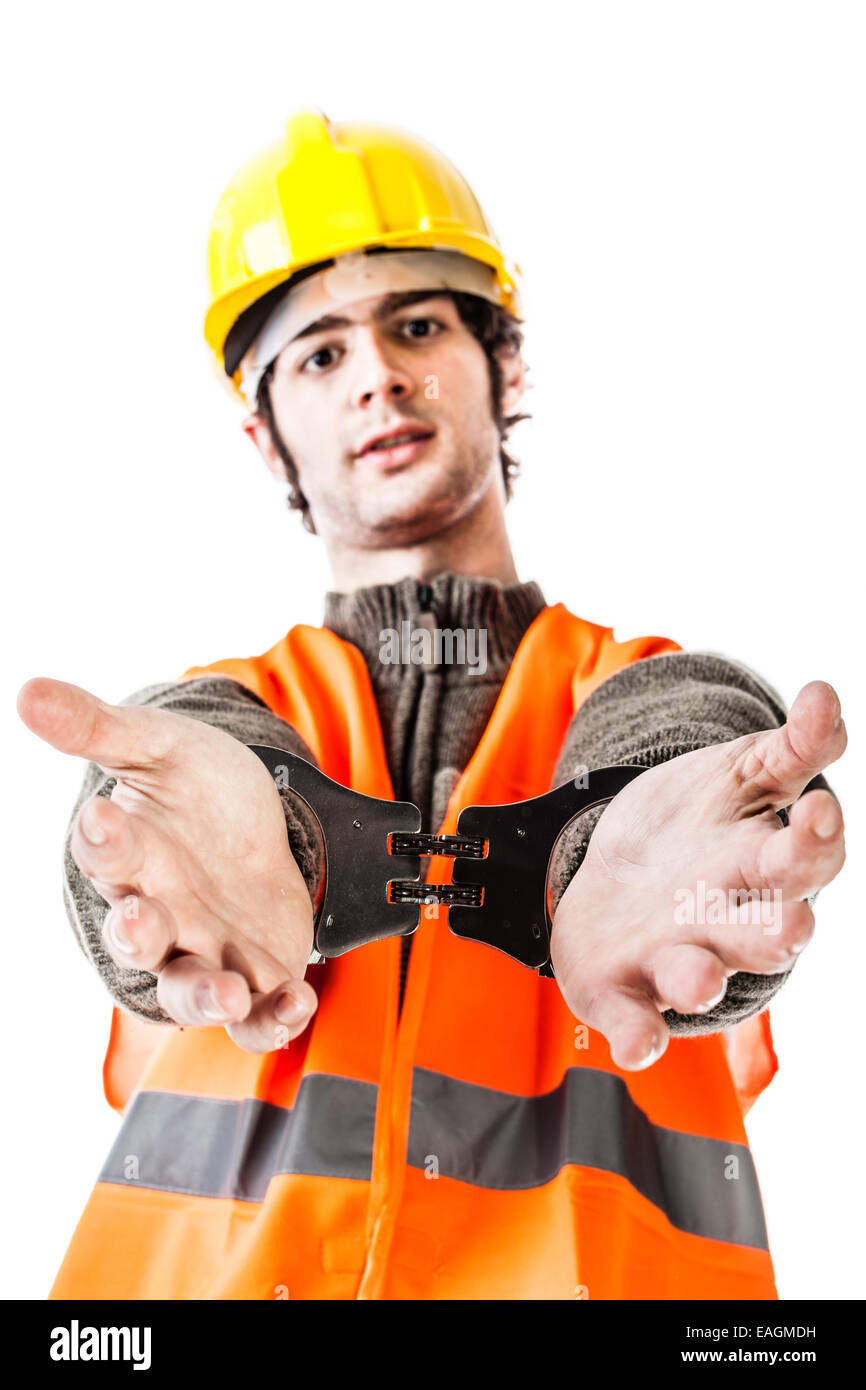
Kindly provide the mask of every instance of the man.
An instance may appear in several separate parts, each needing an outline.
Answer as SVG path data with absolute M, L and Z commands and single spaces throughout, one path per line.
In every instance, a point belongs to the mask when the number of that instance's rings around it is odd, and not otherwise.
M 526 385 L 519 322 L 518 277 L 460 174 L 425 142 L 380 126 L 332 125 L 317 111 L 292 117 L 285 138 L 239 170 L 216 210 L 209 251 L 212 294 L 205 333 L 225 376 L 251 408 L 243 427 L 327 550 L 334 577 L 322 629 L 294 628 L 265 655 L 195 667 L 114 707 L 65 682 L 35 678 L 19 695 L 21 718 L 53 746 L 90 762 L 68 836 L 66 906 L 80 942 L 115 998 L 105 1091 L 125 1120 L 52 1291 L 55 1297 L 475 1298 L 775 1297 L 759 1195 L 741 1117 L 775 1067 L 764 1011 L 814 930 L 811 902 L 844 862 L 842 815 L 821 774 L 847 742 L 836 692 L 819 680 L 804 687 L 788 714 L 772 687 L 739 663 L 652 636 L 621 643 L 518 580 L 503 518 L 515 468 L 503 445 Z M 307 970 L 326 870 L 319 826 L 308 805 L 246 745 L 285 749 L 369 797 L 415 803 L 426 835 L 453 836 L 462 807 L 521 802 L 597 769 L 624 763 L 649 769 L 563 831 L 550 869 L 552 979 L 485 945 L 452 936 L 445 918 L 446 841 L 429 842 L 428 886 L 415 935 L 390 932 Z M 459 631 L 480 660 L 445 664 L 420 640 L 424 661 L 392 659 L 405 623 L 410 634 Z M 357 872 L 377 847 L 355 816 Z M 738 895 L 772 894 L 769 918 Z

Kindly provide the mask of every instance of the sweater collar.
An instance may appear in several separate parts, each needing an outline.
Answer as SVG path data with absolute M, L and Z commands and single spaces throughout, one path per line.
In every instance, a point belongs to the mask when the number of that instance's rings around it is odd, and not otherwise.
M 505 585 L 493 580 L 446 572 L 426 582 L 407 576 L 393 583 L 368 586 L 345 594 L 330 590 L 325 597 L 324 626 L 360 649 L 370 669 L 386 677 L 390 671 L 396 678 L 397 670 L 381 663 L 382 634 L 387 630 L 401 632 L 401 624 L 407 620 L 413 628 L 428 621 L 418 619 L 426 609 L 437 628 L 485 630 L 487 670 L 503 678 L 521 640 L 533 620 L 547 605 L 543 592 L 535 581 Z M 449 672 L 459 678 L 459 667 L 449 668 Z

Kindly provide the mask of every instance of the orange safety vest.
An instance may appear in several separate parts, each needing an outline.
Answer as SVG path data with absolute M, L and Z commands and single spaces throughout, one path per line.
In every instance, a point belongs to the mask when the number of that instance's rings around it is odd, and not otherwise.
M 663 1057 L 645 1072 L 623 1072 L 613 1064 L 607 1042 L 572 1016 L 556 984 L 494 949 L 451 935 L 444 906 L 426 905 L 413 943 L 402 1013 L 398 1009 L 401 939 L 371 943 L 312 969 L 319 1007 L 303 1036 L 269 1055 L 248 1055 L 220 1028 L 156 1028 L 115 1009 L 104 1073 L 106 1096 L 125 1117 L 49 1297 L 158 1299 L 710 1299 L 777 1298 L 759 1190 L 742 1116 L 777 1068 L 766 1014 L 737 1027 L 731 1052 L 723 1034 L 671 1039 Z M 452 796 L 440 833 L 453 834 L 463 806 L 521 801 L 548 790 L 566 729 L 576 709 L 609 674 L 639 659 L 680 648 L 668 639 L 650 637 L 617 643 L 611 630 L 580 620 L 561 604 L 543 609 L 524 635 L 485 731 Z M 362 653 L 327 630 L 298 625 L 264 656 L 190 668 L 182 680 L 217 672 L 239 680 L 298 730 L 327 776 L 373 797 L 394 799 L 374 695 Z M 426 881 L 448 882 L 451 861 L 432 857 Z

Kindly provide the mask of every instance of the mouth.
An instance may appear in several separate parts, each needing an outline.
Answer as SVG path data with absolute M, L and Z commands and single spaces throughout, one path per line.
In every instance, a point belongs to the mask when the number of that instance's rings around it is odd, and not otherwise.
M 387 469 L 404 465 L 418 458 L 434 435 L 434 431 L 406 431 L 398 432 L 369 446 L 355 457 L 359 460 L 368 461 L 380 468 Z

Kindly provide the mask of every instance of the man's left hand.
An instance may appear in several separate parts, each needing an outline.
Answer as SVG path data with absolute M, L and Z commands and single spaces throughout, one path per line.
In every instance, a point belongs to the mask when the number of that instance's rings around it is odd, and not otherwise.
M 661 1012 L 706 1013 L 722 1000 L 729 976 L 739 971 L 768 975 L 789 971 L 812 935 L 815 919 L 806 898 L 834 879 L 845 859 L 843 815 L 832 793 L 817 788 L 798 800 L 809 781 L 843 754 L 848 741 L 837 695 L 828 683 L 815 681 L 802 688 L 783 726 L 678 756 L 639 775 L 608 804 L 593 833 L 583 862 L 566 890 L 553 917 L 551 959 L 562 994 L 577 1019 L 606 1036 L 615 1065 L 631 1071 L 651 1065 L 666 1049 L 669 1034 Z M 689 913 L 677 905 L 697 900 L 702 879 L 704 900 L 718 888 L 733 908 L 723 913 Z M 758 892 L 772 899 L 775 910 L 768 926 L 766 909 L 755 922 L 754 902 L 737 903 L 735 890 Z M 783 826 L 775 811 L 790 806 L 788 827 Z M 711 923 L 681 919 L 702 916 L 723 918 Z

